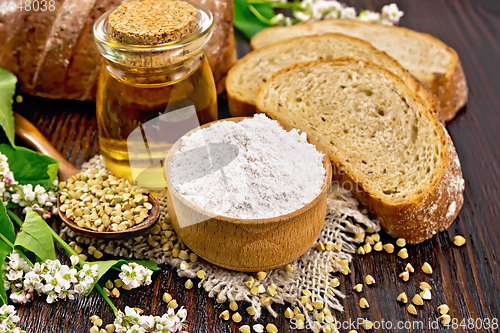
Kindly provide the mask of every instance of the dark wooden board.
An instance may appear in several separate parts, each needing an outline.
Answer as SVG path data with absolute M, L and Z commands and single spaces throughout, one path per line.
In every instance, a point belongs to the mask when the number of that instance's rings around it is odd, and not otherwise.
M 341 276 L 342 289 L 348 296 L 342 301 L 346 312 L 334 314 L 342 321 L 364 317 L 374 321 L 392 321 L 394 328 L 373 330 L 377 332 L 493 332 L 499 330 L 477 329 L 472 326 L 445 330 L 439 324 L 438 329 L 427 328 L 428 323 L 436 319 L 436 307 L 443 302 L 449 304 L 453 318 L 469 320 L 500 319 L 500 269 L 498 263 L 500 252 L 500 44 L 500 0 L 402 0 L 396 2 L 404 11 L 403 26 L 434 35 L 457 50 L 463 65 L 470 91 L 468 104 L 448 126 L 461 160 L 466 185 L 464 206 L 457 219 L 448 230 L 417 246 L 409 246 L 410 261 L 417 270 L 406 284 L 396 277 L 403 268 L 405 262 L 394 255 L 376 253 L 354 258 L 352 272 L 348 277 Z M 33 122 L 69 160 L 79 166 L 98 152 L 97 134 L 94 104 L 64 101 L 52 101 L 25 96 L 25 102 L 15 105 L 15 109 Z M 148 313 L 159 315 L 167 310 L 161 299 L 163 292 L 168 291 L 188 310 L 189 332 L 236 332 L 240 325 L 256 323 L 245 315 L 242 323 L 223 322 L 218 316 L 227 305 L 218 305 L 200 289 L 184 290 L 184 280 L 164 266 L 162 272 L 155 274 L 153 286 L 123 293 L 115 302 L 120 309 L 126 305 L 140 307 Z M 113 320 L 112 311 L 95 291 L 90 297 L 79 297 L 75 300 L 46 305 L 41 297 L 26 306 L 18 307 L 23 328 L 31 332 L 88 332 L 91 326 L 88 318 L 93 314 L 99 314 L 107 323 Z M 418 283 L 423 279 L 433 286 L 433 299 L 420 308 L 417 317 L 410 316 L 395 298 L 403 290 L 411 297 L 418 291 Z M 353 285 L 362 281 L 366 274 L 372 274 L 377 281 L 376 286 L 365 288 L 364 294 L 370 303 L 370 309 L 360 310 L 358 305 L 359 297 L 352 292 Z M 349 5 L 377 10 L 391 1 L 381 0 L 348 1 Z M 262 323 L 273 322 L 283 332 L 291 332 L 289 322 L 281 315 L 276 320 L 267 315 L 258 322 Z M 423 321 L 426 328 L 396 329 L 397 320 L 410 322 Z M 451 240 L 455 234 L 463 234 L 468 241 L 464 248 L 451 247 Z M 426 260 L 435 268 L 433 276 L 424 276 L 418 267 Z M 239 56 L 248 51 L 248 45 L 241 41 L 238 46 Z M 58 248 L 59 257 L 64 258 L 64 253 Z M 284 307 L 278 307 L 279 313 L 283 313 Z M 223 109 L 226 101 L 220 100 Z

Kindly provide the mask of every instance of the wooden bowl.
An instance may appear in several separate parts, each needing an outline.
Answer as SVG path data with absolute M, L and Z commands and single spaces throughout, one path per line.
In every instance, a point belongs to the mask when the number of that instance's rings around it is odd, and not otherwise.
M 146 235 L 154 226 L 158 220 L 160 215 L 160 209 L 158 201 L 148 192 L 148 201 L 152 206 L 147 218 L 143 222 L 125 230 L 117 231 L 97 231 L 81 227 L 75 222 L 67 217 L 62 213 L 59 214 L 60 218 L 65 222 L 68 227 L 76 233 L 82 236 L 98 239 L 113 240 L 125 240 Z M 58 194 L 57 204 L 59 209 L 61 205 Z
M 188 248 L 204 259 L 216 265 L 229 269 L 238 271 L 251 272 L 273 269 L 287 264 L 298 258 L 308 250 L 316 240 L 323 226 L 326 213 L 326 195 L 332 178 L 332 170 L 329 158 L 325 153 L 323 164 L 326 170 L 326 176 L 320 194 L 307 205 L 291 213 L 273 218 L 253 219 L 241 219 L 215 215 L 204 210 L 188 201 L 170 185 L 168 189 L 167 206 L 175 231 Z M 171 184 L 170 175 L 170 159 L 179 148 L 181 140 L 178 140 L 169 151 L 166 159 L 165 172 L 167 184 Z M 188 226 L 180 227 L 178 216 L 192 219 L 195 223 Z M 321 146 L 312 138 L 308 138 L 309 142 L 315 145 L 320 152 L 325 152 Z M 238 122 L 246 118 L 241 117 L 221 120 Z M 187 133 L 186 136 L 197 130 L 210 126 L 211 122 Z

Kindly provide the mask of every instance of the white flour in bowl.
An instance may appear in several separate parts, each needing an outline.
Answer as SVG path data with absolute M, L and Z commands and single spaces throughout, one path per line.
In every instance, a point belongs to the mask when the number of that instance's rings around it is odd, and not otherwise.
M 174 154 L 170 162 L 170 175 L 173 186 L 182 196 L 195 205 L 215 214 L 228 217 L 248 219 L 267 218 L 278 216 L 293 212 L 311 202 L 320 192 L 326 176 L 326 171 L 323 165 L 324 155 L 316 150 L 315 146 L 307 142 L 307 135 L 294 130 L 287 132 L 276 122 L 259 113 L 250 119 L 246 119 L 238 123 L 230 121 L 219 122 L 182 138 L 180 150 Z

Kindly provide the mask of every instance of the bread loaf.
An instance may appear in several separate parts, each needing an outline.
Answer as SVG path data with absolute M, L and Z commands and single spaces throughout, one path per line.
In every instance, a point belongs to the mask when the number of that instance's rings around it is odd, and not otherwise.
M 105 12 L 121 4 L 125 0 L 55 0 L 55 11 L 26 11 L 17 10 L 0 13 L 0 67 L 11 70 L 18 78 L 22 92 L 43 97 L 62 99 L 91 100 L 95 98 L 96 84 L 102 57 L 94 45 L 93 34 L 93 23 Z M 193 0 L 208 8 L 214 14 L 214 34 L 205 49 L 217 86 L 218 93 L 225 92 L 225 78 L 228 70 L 236 60 L 235 44 L 232 25 L 233 15 L 232 0 Z
M 252 48 L 257 49 L 284 40 L 299 36 L 319 34 L 327 32 L 338 32 L 366 40 L 378 49 L 386 52 L 395 59 L 426 87 L 439 98 L 444 121 L 451 120 L 456 114 L 467 102 L 468 91 L 464 74 L 457 53 L 451 48 L 438 39 L 430 35 L 399 27 L 363 22 L 358 20 L 340 19 L 333 19 L 297 25 L 287 27 L 275 27 L 265 29 L 254 36 L 251 42 Z
M 326 33 L 321 35 L 297 37 L 260 48 L 248 54 L 237 62 L 229 71 L 226 86 L 230 111 L 233 116 L 248 116 L 255 113 L 255 98 L 258 88 L 263 84 L 277 71 L 298 62 L 322 59 L 335 59 L 348 57 L 372 62 L 391 71 L 400 77 L 410 89 L 417 93 L 432 112 L 439 116 L 440 110 L 439 101 L 430 91 L 425 88 L 404 68 L 396 61 L 385 53 L 375 48 L 369 43 L 360 39 L 337 33 Z
M 437 119 L 423 104 L 420 98 L 394 74 L 374 64 L 357 61 L 322 60 L 295 64 L 274 74 L 259 90 L 256 100 L 257 109 L 275 119 L 309 133 L 324 146 L 334 166 L 334 180 L 351 191 L 379 220 L 390 235 L 404 238 L 410 243 L 418 243 L 447 228 L 456 217 L 462 205 L 464 184 L 459 161 L 452 142 L 444 128 Z

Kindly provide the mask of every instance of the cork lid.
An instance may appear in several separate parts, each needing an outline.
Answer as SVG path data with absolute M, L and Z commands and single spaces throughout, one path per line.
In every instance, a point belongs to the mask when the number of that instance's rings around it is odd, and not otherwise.
M 194 6 L 184 1 L 178 0 L 137 0 L 123 4 L 110 14 L 108 22 L 111 32 L 111 37 L 115 40 L 123 43 L 135 45 L 154 45 L 172 42 L 180 40 L 190 35 L 195 31 L 197 24 L 197 11 Z

